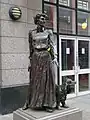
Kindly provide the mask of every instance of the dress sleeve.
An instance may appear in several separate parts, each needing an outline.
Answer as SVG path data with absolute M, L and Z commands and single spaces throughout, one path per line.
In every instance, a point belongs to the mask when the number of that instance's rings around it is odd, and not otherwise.
M 49 32 L 49 46 L 51 47 L 48 48 L 50 55 L 51 53 L 52 62 L 55 63 L 59 68 L 59 64 L 57 60 L 57 53 L 55 48 L 54 37 L 53 33 L 50 31 Z
M 49 41 L 49 46 L 48 50 L 51 56 L 51 57 L 53 61 L 55 57 L 54 50 L 54 41 L 53 43 L 54 39 L 53 41 L 54 37 L 53 39 L 53 34 L 51 30 L 48 31 L 49 35 L 48 37 L 49 37 L 48 43 Z

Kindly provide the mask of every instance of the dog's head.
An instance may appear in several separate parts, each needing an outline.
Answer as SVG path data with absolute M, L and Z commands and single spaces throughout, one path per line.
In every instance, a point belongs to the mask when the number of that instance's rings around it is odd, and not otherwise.
M 56 92 L 59 94 L 63 94 L 61 93 L 66 94 L 70 94 L 71 93 L 73 88 L 75 87 L 73 86 L 77 83 L 76 82 L 71 80 L 72 79 L 67 78 L 65 82 L 64 80 L 64 83 L 61 85 L 56 85 Z
M 68 78 L 66 80 L 67 92 L 67 94 L 70 94 L 71 93 L 73 88 L 76 83 L 76 82 Z

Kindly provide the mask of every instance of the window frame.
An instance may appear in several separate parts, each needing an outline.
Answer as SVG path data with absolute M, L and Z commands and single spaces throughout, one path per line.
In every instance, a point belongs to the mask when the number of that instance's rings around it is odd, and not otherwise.
M 90 11 L 88 10 L 78 8 L 78 0 L 75 0 L 75 6 L 77 7 L 73 8 L 72 8 L 69 6 L 60 5 L 59 2 L 59 0 L 56 0 L 56 3 L 52 3 L 47 1 L 42 0 L 42 12 L 44 12 L 44 4 L 52 5 L 56 6 L 57 11 L 56 15 L 57 14 L 56 18 L 57 16 L 57 33 L 54 34 L 64 35 L 68 35 L 71 36 L 69 35 L 74 36 L 79 36 L 86 37 L 90 37 L 90 35 L 79 35 L 78 32 L 78 20 L 77 16 L 79 11 L 86 13 L 84 12 L 89 13 L 90 13 Z M 76 33 L 75 34 L 71 34 L 59 33 L 59 27 L 58 29 L 59 25 L 59 19 L 58 21 L 59 15 L 59 7 L 62 7 L 70 9 L 75 10 L 75 20 L 76 24 L 75 29 L 76 27 Z

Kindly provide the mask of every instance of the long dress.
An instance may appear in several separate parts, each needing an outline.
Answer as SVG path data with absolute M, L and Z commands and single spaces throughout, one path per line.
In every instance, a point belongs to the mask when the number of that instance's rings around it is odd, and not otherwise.
M 52 107 L 51 108 L 55 107 L 56 98 L 55 95 L 55 81 L 54 70 L 51 56 L 49 52 L 47 50 L 48 47 L 50 47 L 50 32 L 46 31 L 41 33 L 42 32 L 38 33 L 34 32 L 36 31 L 30 33 L 30 42 L 29 40 L 30 48 L 30 55 L 31 61 L 30 78 L 30 84 L 29 88 L 30 86 L 29 93 L 29 107 L 32 108 Z

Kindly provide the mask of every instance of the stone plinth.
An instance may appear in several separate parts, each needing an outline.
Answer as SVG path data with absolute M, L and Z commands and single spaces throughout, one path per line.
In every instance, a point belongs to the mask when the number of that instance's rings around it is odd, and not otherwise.
M 67 109 L 57 110 L 53 111 L 55 112 L 50 113 L 43 111 L 37 111 L 29 109 L 24 111 L 20 109 L 19 109 L 13 113 L 13 120 L 82 120 L 82 111 L 77 108 L 65 108 Z

